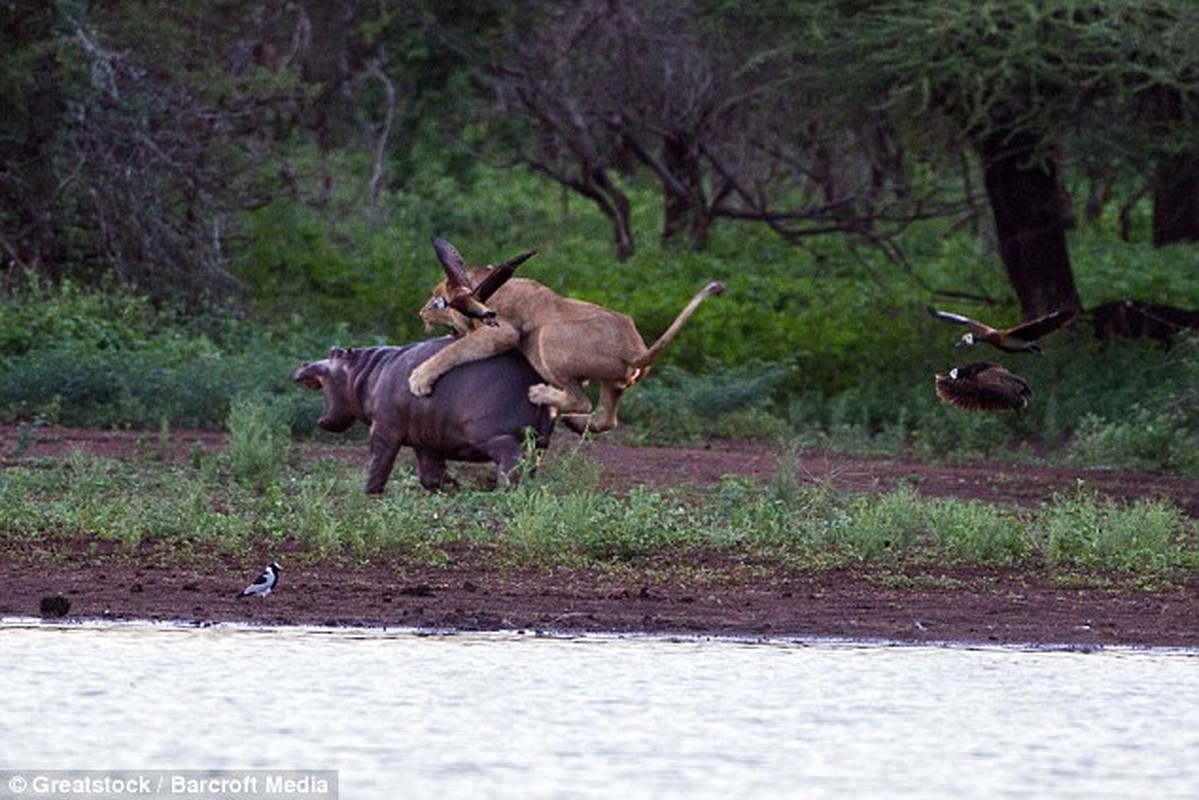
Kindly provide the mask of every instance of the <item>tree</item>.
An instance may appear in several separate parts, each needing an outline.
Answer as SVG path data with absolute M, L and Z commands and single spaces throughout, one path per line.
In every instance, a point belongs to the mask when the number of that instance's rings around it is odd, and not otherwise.
M 1079 307 L 1065 237 L 1070 218 L 1060 178 L 1059 148 L 1088 148 L 1091 160 L 1164 165 L 1163 157 L 1193 136 L 1199 60 L 1195 7 L 1185 0 L 1159 0 L 1149 3 L 1118 0 L 1084 3 L 1046 4 L 961 0 L 935 4 L 898 0 L 858 13 L 850 12 L 834 30 L 831 50 L 860 61 L 878 80 L 871 93 L 888 97 L 891 110 L 919 119 L 943 114 L 954 121 L 957 133 L 971 142 L 980 159 L 1006 271 L 1026 316 Z M 1147 94 L 1164 88 L 1189 101 L 1188 110 L 1178 115 L 1160 114 L 1148 119 L 1139 111 Z M 1150 142 L 1140 153 L 1130 144 Z
M 1156 248 L 1180 242 L 1199 242 L 1199 141 L 1192 141 L 1173 148 L 1163 148 L 1153 169 L 1152 189 L 1153 199 L 1152 241 Z M 1187 96 L 1175 86 L 1158 86 L 1148 92 L 1152 117 L 1171 128 L 1182 127 L 1193 132 L 1199 125 L 1199 89 L 1193 90 Z M 1196 12 L 1195 24 L 1199 26 L 1199 12 Z M 1194 44 L 1199 48 L 1199 34 Z
M 489 49 L 457 45 L 462 56 L 478 65 L 480 81 L 491 99 L 486 129 L 507 131 L 494 139 L 498 161 L 523 164 L 590 199 L 612 223 L 617 258 L 633 254 L 631 210 L 622 182 L 636 172 L 653 176 L 662 190 L 662 241 L 702 249 L 718 219 L 763 223 L 789 241 L 838 232 L 879 239 L 920 217 L 948 210 L 933 191 L 919 190 L 908 182 L 886 114 L 869 114 L 861 124 L 815 115 L 816 104 L 807 101 L 819 93 L 800 82 L 807 77 L 787 39 L 805 5 L 772 4 L 746 12 L 736 4 L 674 0 L 647 4 L 586 0 L 567 6 L 546 3 Z M 539 36 L 530 40 L 523 25 L 535 27 Z
M 193 298 L 227 291 L 236 285 L 226 268 L 226 243 L 235 229 L 234 214 L 269 199 L 273 177 L 266 169 L 271 142 L 291 124 L 302 98 L 286 46 L 298 20 L 274 17 L 262 4 L 229 1 L 97 5 L 64 2 L 7 4 L 0 19 L 0 33 L 20 56 L 9 62 L 3 78 L 12 91 L 6 133 L 0 140 L 6 167 L 0 199 L 0 232 L 11 263 L 5 282 L 12 283 L 31 273 L 55 281 L 70 275 L 90 282 L 109 275 L 162 299 Z
M 6 54 L 0 74 L 0 215 L 0 241 L 9 267 L 5 275 L 5 289 L 28 273 L 46 271 L 51 279 L 61 278 L 65 241 L 57 235 L 53 221 L 54 202 L 69 175 L 57 175 L 51 166 L 55 158 L 54 147 L 67 101 L 68 68 L 56 52 L 54 42 L 63 32 L 63 21 L 51 4 L 23 3 L 0 7 L 0 47 Z

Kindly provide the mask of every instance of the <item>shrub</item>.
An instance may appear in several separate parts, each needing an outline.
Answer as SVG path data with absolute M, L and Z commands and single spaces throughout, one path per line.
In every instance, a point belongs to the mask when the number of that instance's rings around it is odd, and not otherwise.
M 1107 421 L 1094 414 L 1084 415 L 1068 447 L 1068 458 L 1072 463 L 1128 469 L 1148 469 L 1199 475 L 1199 430 L 1186 426 L 1183 413 L 1176 411 L 1153 411 L 1142 406 L 1135 406 L 1128 418 L 1121 421 Z
M 240 395 L 232 401 L 227 425 L 230 432 L 229 455 L 233 474 L 238 481 L 251 488 L 262 490 L 277 482 L 285 463 L 289 440 L 288 410 L 284 405 L 259 395 Z
M 1041 536 L 1045 559 L 1051 567 L 1153 572 L 1174 569 L 1183 563 L 1186 544 L 1187 519 L 1176 507 L 1159 501 L 1143 500 L 1124 508 L 1092 497 L 1080 489 L 1074 495 L 1058 498 L 1043 514 Z

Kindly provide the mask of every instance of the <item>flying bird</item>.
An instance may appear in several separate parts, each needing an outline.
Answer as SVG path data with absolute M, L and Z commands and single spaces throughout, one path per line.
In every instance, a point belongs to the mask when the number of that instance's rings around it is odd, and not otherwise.
M 466 263 L 458 250 L 446 240 L 435 237 L 433 241 L 434 249 L 447 277 L 446 283 L 450 296 L 445 303 L 467 317 L 482 321 L 486 325 L 494 327 L 498 325 L 495 312 L 485 305 L 485 301 L 513 275 L 517 267 L 536 254 L 536 250 L 527 251 L 492 269 L 477 287 L 473 287 Z
M 277 562 L 272 561 L 257 578 L 237 595 L 238 598 L 254 596 L 263 597 L 271 593 L 278 582 L 281 569 Z
M 970 411 L 1019 411 L 1026 408 L 1033 391 L 1025 379 L 992 362 L 977 362 L 951 369 L 947 373 L 935 375 L 935 390 L 938 397 L 947 404 Z
M 984 342 L 1006 352 L 1020 353 L 1043 354 L 1041 349 L 1035 341 L 1067 324 L 1073 319 L 1073 314 L 1064 314 L 1061 310 L 1027 321 L 1006 329 L 998 329 L 976 320 L 956 313 L 945 311 L 929 306 L 928 311 L 934 316 L 945 321 L 967 326 L 970 330 L 962 335 L 955 346 L 960 347 L 973 345 Z

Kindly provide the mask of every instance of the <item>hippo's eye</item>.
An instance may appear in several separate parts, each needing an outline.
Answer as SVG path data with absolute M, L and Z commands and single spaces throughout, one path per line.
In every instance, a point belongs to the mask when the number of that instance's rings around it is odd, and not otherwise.
M 431 298 L 427 305 L 428 308 L 436 310 L 444 310 L 448 305 L 448 303 L 444 297 L 436 296 Z

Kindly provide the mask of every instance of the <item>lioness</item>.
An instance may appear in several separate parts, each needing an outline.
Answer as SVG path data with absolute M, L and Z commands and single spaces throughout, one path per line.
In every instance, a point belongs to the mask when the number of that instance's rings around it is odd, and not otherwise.
M 704 298 L 724 292 L 724 284 L 713 281 L 696 294 L 659 339 L 648 349 L 629 316 L 597 305 L 561 296 L 534 280 L 512 278 L 497 289 L 487 279 L 496 269 L 489 266 L 467 268 L 459 252 L 447 242 L 437 241 L 434 245 L 448 279 L 437 285 L 420 314 L 428 329 L 440 324 L 450 325 L 460 338 L 417 367 L 409 377 L 409 389 L 418 396 L 430 395 L 438 378 L 459 364 L 482 359 L 510 349 L 520 349 L 546 383 L 532 385 L 527 392 L 531 402 L 554 407 L 564 423 L 577 433 L 606 431 L 617 427 L 617 411 L 623 392 L 645 376 L 666 346 L 673 340 Z M 475 290 L 485 284 L 495 293 L 483 298 L 494 315 L 483 324 L 482 311 L 472 318 L 460 311 L 463 285 Z M 584 387 L 589 380 L 600 381 L 599 408 L 595 415 Z

